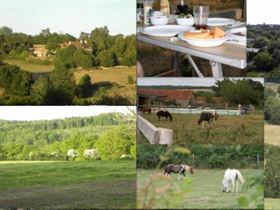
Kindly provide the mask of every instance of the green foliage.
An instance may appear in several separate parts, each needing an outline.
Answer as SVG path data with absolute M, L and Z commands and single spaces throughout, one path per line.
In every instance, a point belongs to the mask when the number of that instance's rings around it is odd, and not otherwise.
M 117 65 L 118 62 L 115 53 L 110 50 L 105 50 L 99 53 L 101 54 L 98 55 L 98 59 L 100 63 L 101 66 L 107 67 L 111 67 Z
M 98 116 L 90 117 L 84 117 L 70 118 L 62 120 L 40 121 L 0 121 L 0 127 L 1 131 L 0 136 L 1 141 L 0 146 L 0 160 L 64 160 L 67 152 L 70 149 L 75 149 L 78 153 L 78 160 L 84 159 L 83 152 L 87 149 L 92 149 L 96 148 L 102 159 L 111 159 L 109 160 L 119 159 L 123 155 L 129 155 L 135 158 L 135 119 L 129 116 L 116 113 L 111 113 L 107 114 L 102 114 Z M 130 123 L 132 119 L 134 123 Z
M 271 55 L 267 52 L 261 52 L 257 54 L 254 59 L 254 62 L 258 70 L 259 69 L 261 71 L 271 71 L 273 68 L 273 59 Z
M 126 126 L 121 125 L 117 127 L 112 129 L 105 133 L 100 136 L 99 139 L 95 145 L 100 154 L 102 160 L 111 160 L 120 158 L 123 154 L 127 155 L 131 153 L 131 147 L 135 147 L 136 137 L 135 130 L 135 126 L 130 127 L 126 127 Z M 132 156 L 135 154 L 131 154 Z
M 86 97 L 90 95 L 92 90 L 92 85 L 90 76 L 87 74 L 86 74 L 80 79 L 79 84 L 79 90 L 81 97 Z
M 280 186 L 280 179 L 279 175 L 280 171 L 280 164 L 279 160 L 280 156 L 280 148 L 279 146 L 265 145 L 265 156 L 266 160 L 265 165 L 265 197 L 270 198 L 280 198 L 280 194 L 279 190 Z
M 213 89 L 216 93 L 217 96 L 220 96 L 224 98 L 224 100 L 232 104 L 238 105 L 239 104 L 247 104 L 245 105 L 251 104 L 256 106 L 260 108 L 263 108 L 264 95 L 263 97 L 264 86 L 260 83 L 259 82 L 248 79 L 249 80 L 246 79 L 234 81 L 227 79 L 224 80 L 216 82 L 216 86 L 213 87 Z
M 257 164 L 257 155 L 258 153 L 262 162 L 264 157 L 263 150 L 263 145 L 207 145 L 193 144 L 185 145 L 181 146 L 181 150 L 176 150 L 177 146 L 176 145 L 169 148 L 165 146 L 155 146 L 147 144 L 142 144 L 138 145 L 137 160 L 137 168 L 143 168 L 148 169 L 155 168 L 159 166 L 162 167 L 169 163 L 178 164 L 189 164 L 197 168 L 209 168 L 207 169 L 216 168 L 256 168 L 261 167 L 261 162 L 259 166 Z

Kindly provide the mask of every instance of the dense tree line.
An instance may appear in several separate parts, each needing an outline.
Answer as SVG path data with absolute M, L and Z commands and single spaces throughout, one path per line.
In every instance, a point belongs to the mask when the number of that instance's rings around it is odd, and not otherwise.
M 251 104 L 257 107 L 263 109 L 264 97 L 263 90 L 264 92 L 264 86 L 259 82 L 251 80 L 252 79 L 235 80 L 223 79 L 225 80 L 217 81 L 215 87 L 214 85 L 212 89 L 216 92 L 216 96 L 221 96 L 227 102 L 234 105 L 242 104 L 243 105 L 247 105 Z
M 163 167 L 169 163 L 178 164 L 186 164 L 193 165 L 194 168 L 223 168 L 221 169 L 230 168 L 262 168 L 264 156 L 263 151 L 263 145 L 203 145 L 195 144 L 185 145 L 181 146 L 175 145 L 170 148 L 163 145 L 159 145 L 155 146 L 153 145 L 143 144 L 137 146 L 137 167 L 140 168 L 150 169 L 158 167 Z M 259 154 L 259 166 L 257 163 L 257 157 Z
M 78 159 L 84 159 L 83 155 L 84 149 L 91 149 L 95 148 L 99 153 L 101 159 L 109 160 L 118 159 L 123 155 L 127 155 L 135 158 L 136 154 L 135 135 L 135 120 L 130 117 L 116 113 L 104 114 L 92 117 L 83 117 L 69 118 L 61 120 L 22 121 L 10 121 L 0 120 L 0 160 L 64 160 L 67 152 L 70 149 L 74 149 L 78 151 Z
M 279 178 L 280 170 L 280 161 L 279 163 L 280 155 L 280 147 L 278 146 L 269 145 L 265 145 L 265 159 L 266 157 L 265 166 L 265 195 L 263 195 L 267 198 L 280 198 L 280 190 L 279 192 L 280 186 L 280 176 Z
M 248 25 L 247 28 L 248 33 L 247 36 L 249 41 L 247 46 L 250 48 L 254 48 L 259 49 L 259 53 L 249 53 L 248 56 L 248 75 L 253 76 L 260 76 L 264 75 L 267 77 L 276 78 L 280 77 L 280 25 L 268 25 L 262 24 L 264 25 Z

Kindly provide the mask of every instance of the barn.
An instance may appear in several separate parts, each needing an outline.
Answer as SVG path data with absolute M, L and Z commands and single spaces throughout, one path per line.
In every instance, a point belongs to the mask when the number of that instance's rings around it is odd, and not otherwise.
M 155 89 L 139 88 L 138 91 L 138 104 L 143 107 L 145 106 L 160 107 L 164 107 L 168 106 L 173 107 L 178 107 L 185 108 L 195 103 L 195 98 L 192 91 L 188 89 L 178 89 L 174 90 L 164 89 Z

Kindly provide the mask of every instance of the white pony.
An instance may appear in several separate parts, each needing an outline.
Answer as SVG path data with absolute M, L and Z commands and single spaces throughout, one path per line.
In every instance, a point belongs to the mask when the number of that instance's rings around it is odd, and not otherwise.
M 240 183 L 241 185 L 245 182 L 239 170 L 233 169 L 227 169 L 225 172 L 224 177 L 222 183 L 223 187 L 222 188 L 222 192 L 238 192 L 238 184 Z M 236 185 L 236 190 L 235 188 Z
M 71 157 L 73 161 L 74 160 L 75 160 L 78 155 L 78 154 L 75 149 L 69 149 L 67 153 L 66 160 L 68 161 Z

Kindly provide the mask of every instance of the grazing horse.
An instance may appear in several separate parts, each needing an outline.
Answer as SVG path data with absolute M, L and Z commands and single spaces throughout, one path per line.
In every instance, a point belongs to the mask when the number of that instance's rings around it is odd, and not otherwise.
M 146 106 L 142 107 L 141 106 L 140 110 L 142 113 L 146 113 L 151 114 L 151 110 L 152 111 L 150 107 L 144 107 Z
M 205 121 L 208 122 L 208 125 L 214 121 L 215 119 L 215 122 L 218 118 L 218 114 L 215 112 L 202 112 L 198 121 L 199 126 L 202 122 L 202 127 L 204 127 L 204 123 Z
M 233 169 L 227 169 L 225 172 L 224 177 L 222 183 L 222 192 L 238 192 L 238 184 L 240 183 L 241 185 L 245 182 L 239 170 Z M 235 187 L 236 185 L 236 189 L 235 191 Z
M 157 112 L 158 120 L 159 122 L 161 117 L 165 117 L 165 121 L 166 119 L 167 121 L 168 117 L 171 122 L 173 119 L 172 115 L 167 111 L 161 111 L 163 110 Z
M 193 170 L 192 166 L 182 164 L 178 165 L 172 164 L 168 164 L 164 169 L 164 174 L 168 176 L 169 175 L 172 173 L 179 173 L 178 178 L 179 181 L 180 179 L 181 173 L 185 178 L 185 171 L 187 171 L 192 174 L 194 173 Z
M 73 161 L 74 160 L 75 160 L 78 155 L 79 154 L 75 151 L 77 150 L 71 149 L 69 150 L 68 150 L 66 158 L 67 161 L 70 160 L 71 157 Z

